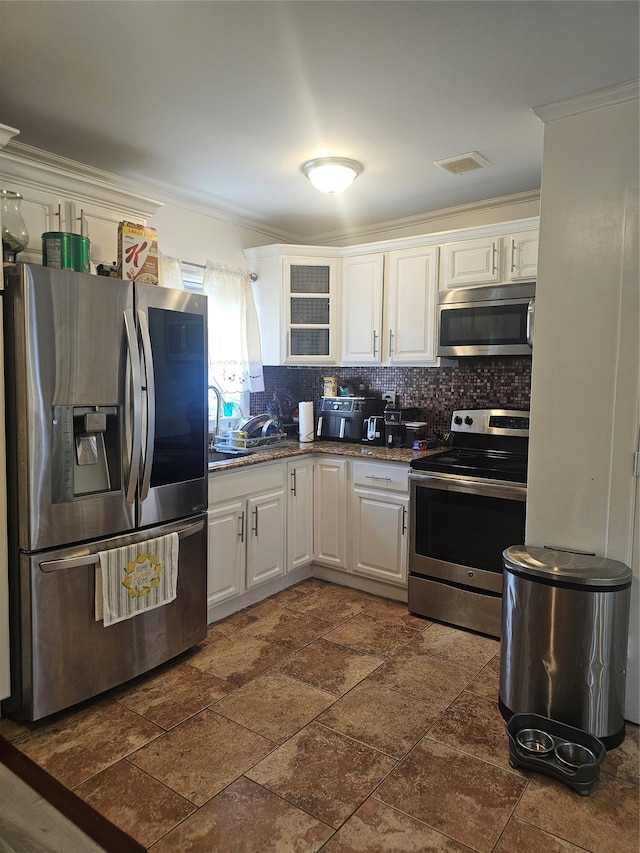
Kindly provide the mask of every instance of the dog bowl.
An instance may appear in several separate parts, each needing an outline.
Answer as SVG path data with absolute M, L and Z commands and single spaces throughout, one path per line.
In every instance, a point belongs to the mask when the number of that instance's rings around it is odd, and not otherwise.
M 554 740 L 549 734 L 539 729 L 529 728 L 523 728 L 517 732 L 515 738 L 519 746 L 524 750 L 529 753 L 540 755 L 545 755 L 551 752 L 554 746 Z
M 590 764 L 595 764 L 597 760 L 596 756 L 591 750 L 584 746 L 573 742 L 564 742 L 557 745 L 554 750 L 557 760 L 564 765 L 573 768 L 578 768 Z

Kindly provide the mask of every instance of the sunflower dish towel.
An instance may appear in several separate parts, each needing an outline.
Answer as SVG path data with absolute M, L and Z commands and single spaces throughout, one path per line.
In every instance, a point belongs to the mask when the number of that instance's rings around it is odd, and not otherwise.
M 178 563 L 179 537 L 176 532 L 164 536 L 121 548 L 99 552 L 99 561 L 96 568 L 95 599 L 96 620 L 102 620 L 105 627 L 169 603 L 176 598 Z

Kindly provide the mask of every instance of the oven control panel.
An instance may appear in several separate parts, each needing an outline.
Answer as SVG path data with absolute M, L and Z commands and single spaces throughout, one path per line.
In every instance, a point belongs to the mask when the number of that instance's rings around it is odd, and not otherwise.
M 522 410 L 496 409 L 471 409 L 469 410 L 457 410 L 453 412 L 451 423 L 451 431 L 457 433 L 508 436 L 528 437 L 530 411 Z

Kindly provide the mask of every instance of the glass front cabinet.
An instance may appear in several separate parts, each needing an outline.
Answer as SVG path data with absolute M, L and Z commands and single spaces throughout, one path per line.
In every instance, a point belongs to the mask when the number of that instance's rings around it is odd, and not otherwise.
M 337 319 L 337 260 L 293 258 L 283 258 L 283 276 L 285 299 L 284 309 L 286 341 L 285 362 L 304 364 L 328 364 L 337 363 L 336 339 Z

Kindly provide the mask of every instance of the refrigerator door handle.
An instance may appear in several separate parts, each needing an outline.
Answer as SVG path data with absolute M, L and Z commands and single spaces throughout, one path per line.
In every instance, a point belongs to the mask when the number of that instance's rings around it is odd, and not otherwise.
M 134 314 L 130 308 L 124 311 L 124 319 L 131 376 L 127 391 L 130 396 L 133 411 L 132 418 L 130 466 L 126 490 L 126 501 L 132 504 L 135 500 L 135 496 L 141 457 L 142 421 L 141 368 Z M 130 407 L 126 405 L 126 417 L 130 418 Z
M 149 493 L 155 436 L 155 390 L 152 348 L 146 313 L 142 309 L 138 309 L 138 320 L 142 341 L 144 357 L 144 386 L 146 390 L 146 432 L 144 452 L 144 461 L 140 499 L 145 500 Z
M 91 565 L 97 565 L 99 562 L 99 553 L 93 553 L 80 556 L 70 557 L 57 560 L 44 561 L 39 564 L 40 570 L 45 573 Z M 177 532 L 180 540 L 182 540 L 197 533 L 202 529 L 204 522 L 199 521 Z M 161 531 L 160 533 L 155 535 L 161 535 Z

